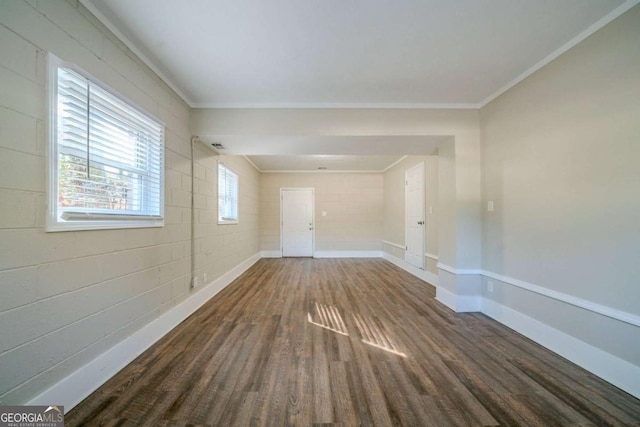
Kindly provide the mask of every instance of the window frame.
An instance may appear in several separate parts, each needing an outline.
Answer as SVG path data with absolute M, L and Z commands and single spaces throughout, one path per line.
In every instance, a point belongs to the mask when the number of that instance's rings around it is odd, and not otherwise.
M 47 203 L 45 227 L 46 232 L 114 229 L 164 227 L 165 191 L 165 143 L 166 127 L 164 122 L 140 107 L 129 99 L 83 70 L 75 64 L 63 60 L 50 53 L 47 56 L 47 77 L 46 81 L 47 103 L 46 122 L 47 130 L 46 173 L 47 181 Z M 110 212 L 102 212 L 98 209 L 92 210 L 70 209 L 68 213 L 60 212 L 58 208 L 59 186 L 58 160 L 59 149 L 57 137 L 58 113 L 58 71 L 62 68 L 69 69 L 87 79 L 94 85 L 156 122 L 163 128 L 162 133 L 159 175 L 159 215 L 149 215 L 121 214 Z
M 217 161 L 217 198 L 218 202 L 217 217 L 217 223 L 220 225 L 228 225 L 239 224 L 239 218 L 240 214 L 239 210 L 240 192 L 240 177 L 238 173 L 223 162 Z M 223 219 L 220 214 L 221 210 L 220 187 L 220 169 L 223 168 L 228 172 L 234 175 L 236 179 L 236 196 L 235 200 L 236 204 L 236 219 Z

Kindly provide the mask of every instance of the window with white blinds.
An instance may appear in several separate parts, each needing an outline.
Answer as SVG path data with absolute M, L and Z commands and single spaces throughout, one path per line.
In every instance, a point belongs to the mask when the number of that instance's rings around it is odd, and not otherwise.
M 74 67 L 58 63 L 49 68 L 52 82 L 50 125 L 50 194 L 48 231 L 67 230 L 161 226 L 163 216 L 164 126 Z
M 238 212 L 238 175 L 223 164 L 219 162 L 218 167 L 218 224 L 231 224 L 238 223 L 239 219 Z

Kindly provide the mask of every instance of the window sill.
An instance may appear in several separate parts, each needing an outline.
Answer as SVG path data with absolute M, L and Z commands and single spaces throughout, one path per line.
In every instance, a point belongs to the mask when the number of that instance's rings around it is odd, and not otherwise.
M 218 220 L 218 225 L 234 225 L 239 224 L 239 220 Z
M 123 229 L 134 228 L 156 228 L 164 226 L 164 219 L 158 218 L 152 219 L 137 219 L 133 220 L 129 219 L 91 220 L 56 221 L 51 221 L 46 224 L 45 231 L 50 232 L 78 231 L 93 230 Z

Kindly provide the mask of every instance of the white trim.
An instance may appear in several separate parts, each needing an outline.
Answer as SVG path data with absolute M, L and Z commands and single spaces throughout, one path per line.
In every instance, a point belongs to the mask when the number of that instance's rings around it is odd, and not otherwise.
M 627 0 L 627 1 L 600 19 L 562 46 L 550 54 L 495 92 L 480 102 L 478 108 L 482 108 L 501 95 L 537 71 L 557 58 L 612 21 L 639 3 L 640 0 Z
M 84 211 L 80 207 L 78 212 L 68 211 L 62 211 L 58 205 L 58 188 L 59 180 L 58 161 L 59 145 L 57 128 L 58 124 L 58 77 L 61 69 L 69 69 L 88 81 L 90 85 L 99 88 L 111 97 L 125 104 L 163 129 L 159 147 L 162 159 L 159 164 L 158 174 L 159 182 L 164 182 L 165 174 L 164 160 L 166 156 L 166 123 L 114 88 L 98 79 L 75 63 L 61 59 L 49 51 L 46 56 L 46 83 L 45 81 L 47 107 L 46 116 L 46 183 L 47 191 L 46 195 L 47 205 L 45 221 L 45 232 L 56 232 L 140 228 L 164 227 L 165 199 L 165 189 L 163 184 L 159 186 L 158 205 L 159 215 L 137 215 L 121 214 L 110 209 L 105 213 Z
M 264 250 L 260 252 L 261 258 L 282 258 L 282 251 L 280 250 Z
M 509 277 L 488 271 L 484 270 L 481 273 L 486 277 L 542 295 L 563 302 L 594 312 L 635 326 L 640 326 L 640 316 L 620 310 L 592 302 L 587 300 L 533 284 L 517 279 Z
M 513 278 L 481 269 L 457 269 L 448 265 L 438 262 L 437 268 L 455 275 L 473 275 L 477 274 L 539 294 L 560 301 L 621 321 L 636 326 L 640 326 L 640 316 L 621 310 L 599 304 L 577 297 Z
M 437 287 L 436 291 L 436 295 L 435 299 L 441 303 L 455 312 L 456 310 L 456 295 L 453 293 L 441 287 Z
M 403 245 L 402 245 L 388 241 L 384 240 L 382 240 L 382 243 L 385 244 L 398 248 L 402 250 L 406 250 L 405 246 Z
M 53 402 L 60 402 L 69 411 L 147 349 L 154 344 L 223 289 L 260 259 L 260 254 L 256 253 L 204 287 L 200 288 L 186 299 L 108 350 L 29 401 L 26 405 L 47 405 Z
M 438 276 L 435 274 L 426 270 L 422 270 L 410 264 L 405 261 L 390 254 L 383 251 L 382 257 L 393 264 L 424 281 L 433 286 L 436 287 L 438 286 Z
M 398 164 L 404 160 L 408 157 L 408 155 L 404 155 L 399 159 L 391 164 L 381 171 L 382 173 L 386 172 L 390 169 Z
M 316 258 L 382 258 L 382 251 L 315 251 L 313 257 Z
M 482 308 L 483 299 L 479 294 L 478 296 L 472 295 L 457 295 L 442 287 L 437 287 L 436 292 L 436 300 L 443 304 L 457 313 L 466 312 L 480 312 Z
M 262 170 L 255 165 L 247 155 L 242 155 L 245 159 L 246 160 L 259 172 L 263 172 Z
M 352 174 L 363 173 L 374 173 L 378 174 L 384 172 L 381 170 L 335 170 L 318 169 L 314 170 L 261 170 L 262 173 L 322 173 L 348 173 Z
M 542 323 L 507 306 L 498 303 L 486 297 L 483 301 L 482 312 L 488 316 L 529 338 L 543 346 L 600 377 L 636 397 L 640 398 L 640 367 L 632 364 L 611 354 L 590 345 L 574 337 Z
M 189 107 L 194 108 L 194 104 L 177 85 L 172 82 L 147 56 L 143 54 L 141 50 L 124 35 L 93 3 L 91 0 L 80 0 L 80 3 L 88 10 L 137 56 L 141 60 L 167 84 L 177 95 L 181 97 L 184 102 L 189 105 Z
M 439 259 L 438 255 L 433 254 L 426 252 L 425 252 L 424 256 L 428 258 L 433 260 L 438 261 Z
M 480 103 L 215 103 L 205 102 L 203 103 L 194 103 L 191 108 L 230 109 L 242 109 L 246 108 L 253 109 L 480 109 Z
M 483 274 L 483 270 L 479 269 L 458 269 L 454 267 L 439 262 L 438 261 L 437 268 L 448 272 L 457 275 L 478 275 Z

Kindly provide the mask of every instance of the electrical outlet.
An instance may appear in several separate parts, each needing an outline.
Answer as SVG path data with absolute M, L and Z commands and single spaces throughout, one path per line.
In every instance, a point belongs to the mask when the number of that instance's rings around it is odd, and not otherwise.
M 192 278 L 192 287 L 195 288 L 199 286 L 199 281 L 197 276 Z
M 494 201 L 488 201 L 487 206 L 487 211 L 492 212 L 493 212 L 495 207 L 494 206 Z
M 206 271 L 203 275 L 203 280 L 206 284 L 207 282 L 207 275 Z
M 487 283 L 487 291 L 491 293 L 494 291 L 494 282 L 490 280 L 488 280 Z

